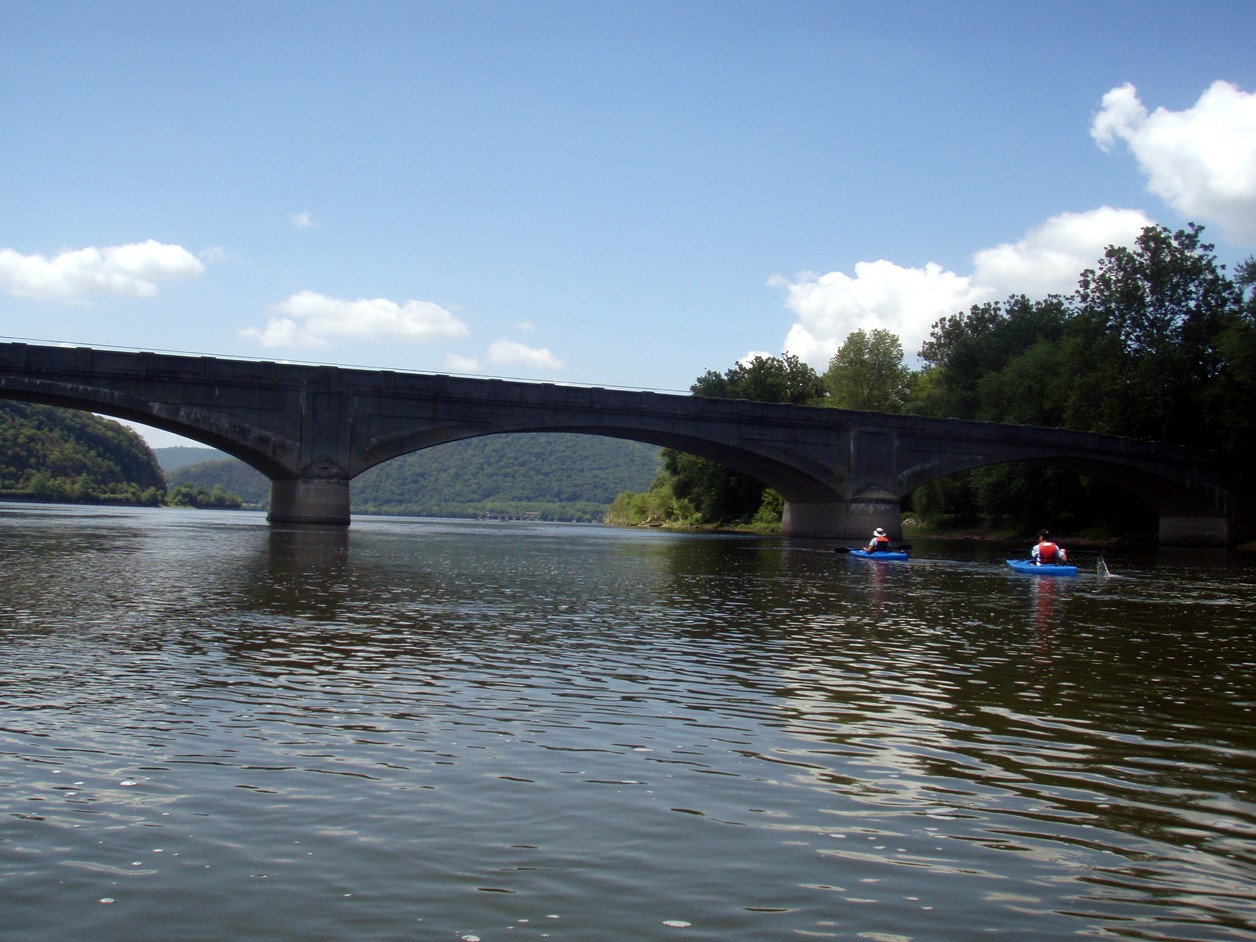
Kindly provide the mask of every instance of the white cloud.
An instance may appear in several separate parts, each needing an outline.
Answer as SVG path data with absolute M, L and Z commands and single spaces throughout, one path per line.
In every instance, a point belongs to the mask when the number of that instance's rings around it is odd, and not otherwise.
M 410 300 L 401 305 L 386 299 L 361 299 L 352 301 L 333 298 L 311 291 L 302 291 L 273 306 L 272 310 L 283 316 L 270 319 L 264 328 L 249 327 L 240 334 L 267 347 L 326 347 L 337 338 L 413 340 L 460 337 L 468 333 L 467 326 L 446 309 L 432 302 Z
M 474 373 L 479 372 L 480 368 L 479 361 L 474 357 L 467 357 L 451 353 L 447 353 L 444 359 L 445 365 L 448 370 L 455 373 Z
M 159 293 L 155 281 L 194 278 L 204 274 L 204 264 L 181 246 L 150 241 L 98 248 L 92 247 L 64 251 L 51 257 L 40 254 L 23 254 L 9 248 L 0 249 L 0 288 L 14 296 L 86 305 L 88 295 L 117 295 L 148 298 Z
M 211 246 L 199 252 L 199 257 L 206 262 L 215 263 L 220 263 L 228 261 L 232 258 L 231 254 L 222 246 Z
M 310 212 L 306 212 L 294 213 L 289 216 L 289 220 L 294 227 L 302 229 L 315 227 L 315 223 Z
M 491 344 L 488 351 L 488 360 L 494 364 L 517 364 L 545 370 L 560 370 L 564 363 L 545 348 L 533 348 L 514 341 L 500 340 Z
M 961 310 L 988 298 L 988 292 L 972 283 L 971 278 L 947 271 L 932 262 L 924 268 L 905 268 L 885 260 L 856 263 L 853 277 L 837 271 L 825 274 L 803 273 L 793 281 L 775 275 L 769 283 L 788 288 L 787 306 L 798 315 L 799 321 L 790 329 L 783 347 L 820 371 L 826 368 L 829 360 L 852 331 L 886 329 L 899 336 L 908 355 L 913 355 L 937 318 Z
M 1224 81 L 1216 81 L 1187 111 L 1175 112 L 1161 108 L 1149 113 L 1138 97 L 1137 89 L 1130 83 L 1111 90 L 1103 97 L 1102 108 L 1092 122 L 1091 133 L 1100 148 L 1108 152 L 1121 140 L 1128 146 L 1147 178 L 1148 189 L 1193 221 L 1218 224 L 1235 238 L 1256 242 L 1256 96 Z
M 1025 234 L 1020 240 L 975 252 L 972 275 L 961 275 L 931 262 L 922 268 L 906 268 L 885 260 L 856 263 L 853 277 L 842 272 L 804 273 L 791 280 L 777 274 L 769 283 L 788 288 L 787 305 L 799 318 L 787 334 L 784 349 L 822 371 L 838 348 L 854 330 L 886 329 L 900 337 L 906 356 L 914 358 L 937 319 L 967 310 L 971 305 L 1022 293 L 1038 299 L 1052 293 L 1070 293 L 1076 286 L 1079 273 L 1098 262 L 1109 245 L 1129 245 L 1150 221 L 1142 212 L 1103 207 L 1089 212 L 1061 214 Z
M 973 255 L 974 282 L 985 287 L 998 299 L 1017 293 L 1040 298 L 1052 293 L 1070 293 L 1076 288 L 1078 277 L 1083 270 L 1094 267 L 1109 245 L 1131 245 L 1144 228 L 1154 223 L 1140 210 L 1117 209 L 1105 206 L 1085 213 L 1063 213 L 1030 231 L 1019 241 L 980 250 Z

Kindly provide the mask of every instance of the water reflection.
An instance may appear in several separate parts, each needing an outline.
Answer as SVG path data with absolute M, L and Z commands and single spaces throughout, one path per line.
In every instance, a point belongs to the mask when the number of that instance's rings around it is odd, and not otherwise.
M 999 557 L 920 547 L 910 565 L 856 563 L 820 545 L 732 537 L 618 533 L 588 528 L 365 520 L 346 531 L 278 530 L 236 515 L 33 517 L 11 523 L 0 554 L 12 578 L 2 585 L 0 791 L 17 811 L 0 822 L 0 843 L 27 850 L 0 863 L 13 938 L 133 938 L 141 928 L 173 933 L 193 911 L 208 937 L 494 937 L 649 938 L 681 921 L 688 938 L 819 936 L 965 939 L 975 927 L 1047 937 L 1114 932 L 1160 938 L 1223 939 L 1253 928 L 1256 910 L 1244 894 L 1256 866 L 1252 576 L 1175 561 L 1174 583 L 1194 604 L 1182 607 L 1145 560 L 1110 582 L 1010 579 Z M 98 899 L 108 896 L 121 919 L 101 922 Z

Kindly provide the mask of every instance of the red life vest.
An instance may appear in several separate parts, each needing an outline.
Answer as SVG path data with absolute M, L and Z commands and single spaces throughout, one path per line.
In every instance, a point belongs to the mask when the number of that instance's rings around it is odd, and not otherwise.
M 872 542 L 873 552 L 889 550 L 888 549 L 891 540 L 886 536 L 875 536 Z
M 1040 563 L 1055 563 L 1058 553 L 1058 546 L 1054 543 L 1049 541 L 1045 541 L 1038 544 L 1038 558 Z

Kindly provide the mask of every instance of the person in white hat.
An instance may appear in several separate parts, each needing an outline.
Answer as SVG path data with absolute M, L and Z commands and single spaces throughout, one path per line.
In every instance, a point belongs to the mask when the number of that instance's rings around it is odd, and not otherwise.
M 872 538 L 868 546 L 866 551 L 870 553 L 885 551 L 890 550 L 890 541 L 888 536 L 882 528 L 878 527 L 874 531 Z

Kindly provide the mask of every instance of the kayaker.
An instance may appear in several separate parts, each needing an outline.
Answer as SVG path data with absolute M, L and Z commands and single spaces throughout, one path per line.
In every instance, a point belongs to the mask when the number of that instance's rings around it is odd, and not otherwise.
M 890 551 L 890 540 L 887 534 L 882 528 L 878 527 L 874 531 L 872 538 L 866 550 L 869 553 Z
M 1031 548 L 1031 555 L 1035 565 L 1062 564 L 1067 562 L 1067 553 L 1064 548 L 1052 541 L 1051 536 L 1048 530 L 1044 529 L 1038 532 L 1038 542 Z

